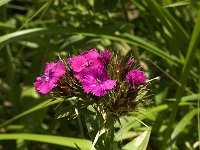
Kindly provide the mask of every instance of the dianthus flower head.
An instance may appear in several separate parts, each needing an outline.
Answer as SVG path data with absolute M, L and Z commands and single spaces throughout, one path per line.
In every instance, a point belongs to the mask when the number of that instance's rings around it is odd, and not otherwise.
M 36 82 L 34 82 L 35 89 L 39 92 L 43 94 L 47 94 L 49 92 L 55 87 L 57 86 L 57 82 L 60 78 L 61 77 L 65 74 L 66 70 L 64 64 L 60 61 L 59 61 L 55 63 L 54 62 L 52 63 L 46 63 L 46 66 L 44 74 L 41 76 L 36 78 Z
M 128 72 L 126 76 L 126 80 L 131 86 L 133 90 L 136 90 L 137 89 L 139 85 L 143 85 L 145 82 L 147 77 L 145 76 L 147 75 L 143 74 L 145 73 L 139 70 L 132 70 Z
M 88 73 L 82 81 L 82 83 L 81 81 L 84 90 L 87 94 L 91 93 L 96 96 L 105 96 L 107 94 L 108 90 L 111 90 L 116 85 L 116 81 L 114 80 L 110 80 L 107 71 L 102 67 L 94 67 L 96 68 L 91 68 Z
M 82 53 L 81 55 L 75 56 L 69 59 L 69 61 L 68 61 L 72 70 L 75 72 L 76 77 L 80 80 L 81 80 L 85 77 L 84 76 L 89 70 L 91 68 L 99 66 L 103 66 L 103 63 L 98 59 L 99 55 L 98 51 L 96 49 L 92 49 L 92 50 Z
M 99 58 L 104 64 L 108 64 L 110 60 L 111 56 L 111 52 L 107 50 L 103 50 L 105 51 L 101 52 Z

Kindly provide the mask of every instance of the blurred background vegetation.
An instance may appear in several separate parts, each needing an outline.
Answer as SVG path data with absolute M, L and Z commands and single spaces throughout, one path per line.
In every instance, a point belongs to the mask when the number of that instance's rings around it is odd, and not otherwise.
M 152 99 L 150 104 L 139 112 L 134 112 L 127 116 L 121 118 L 122 127 L 116 123 L 116 139 L 123 144 L 126 148 L 131 150 L 138 149 L 158 150 L 162 149 L 185 150 L 194 150 L 199 149 L 200 142 L 199 141 L 200 133 L 198 101 L 200 94 L 200 48 L 199 44 L 200 38 L 200 13 L 199 8 L 200 4 L 199 0 L 143 0 L 145 1 L 135 0 L 45 0 L 0 0 L 0 134 L 0 149 L 11 150 L 15 149 L 20 150 L 58 150 L 80 148 L 85 149 L 89 149 L 91 145 L 84 122 L 84 118 L 80 116 L 75 120 L 64 117 L 56 120 L 57 105 L 67 106 L 67 102 L 63 102 L 60 99 L 53 101 L 51 96 L 42 97 L 35 90 L 33 86 L 36 77 L 42 73 L 46 62 L 58 59 L 58 53 L 63 59 L 68 55 L 73 55 L 92 48 L 96 48 L 100 50 L 109 49 L 114 51 L 118 50 L 124 55 L 133 55 L 148 75 L 150 79 L 159 76 L 161 80 L 152 82 L 150 89 L 152 95 Z M 139 121 L 141 121 L 146 124 L 151 130 L 139 144 L 139 148 L 134 146 L 134 139 L 146 131 L 147 127 Z

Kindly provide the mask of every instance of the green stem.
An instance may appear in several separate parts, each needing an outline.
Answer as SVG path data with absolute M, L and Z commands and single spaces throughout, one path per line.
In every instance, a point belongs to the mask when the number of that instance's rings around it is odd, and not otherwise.
M 80 129 L 81 135 L 81 137 L 84 137 L 84 132 L 81 120 L 80 116 L 78 114 L 77 121 L 78 119 L 78 124 Z
M 115 118 L 113 116 L 109 116 L 107 119 L 106 123 L 105 124 L 105 128 L 109 129 L 108 130 L 106 135 L 105 140 L 106 145 L 108 145 L 107 149 L 112 150 L 116 149 L 115 148 L 114 132 L 115 127 L 114 129 Z

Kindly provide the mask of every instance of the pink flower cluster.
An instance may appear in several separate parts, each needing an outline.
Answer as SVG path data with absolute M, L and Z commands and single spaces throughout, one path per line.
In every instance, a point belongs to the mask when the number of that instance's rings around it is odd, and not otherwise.
M 105 69 L 105 65 L 109 62 L 111 55 L 111 53 L 110 52 L 106 50 L 99 54 L 97 50 L 96 49 L 92 49 L 92 50 L 85 52 L 77 56 L 73 57 L 69 59 L 69 63 L 71 68 L 74 72 L 76 77 L 81 83 L 85 92 L 88 94 L 91 93 L 96 96 L 103 96 L 107 94 L 108 90 L 113 89 L 116 84 L 116 80 L 110 80 L 107 70 Z
M 41 76 L 36 78 L 36 82 L 34 82 L 34 85 L 37 91 L 43 94 L 47 94 L 48 93 L 54 88 L 59 85 L 58 84 L 58 80 L 59 81 L 61 77 L 69 75 L 66 70 L 66 64 L 68 64 L 70 68 L 74 73 L 75 77 L 79 80 L 85 93 L 90 94 L 90 93 L 96 96 L 105 96 L 108 92 L 109 90 L 113 89 L 116 85 L 117 81 L 115 80 L 111 80 L 108 72 L 106 68 L 110 61 L 111 57 L 111 53 L 107 50 L 104 51 L 100 53 L 95 49 L 92 49 L 81 54 L 68 59 L 67 63 L 65 64 L 60 61 L 51 63 L 47 63 L 46 66 L 44 74 Z M 125 68 L 127 69 L 128 67 L 128 73 L 126 73 L 126 77 L 125 78 L 126 82 L 130 84 L 132 90 L 137 90 L 138 86 L 141 85 L 145 84 L 146 78 L 146 76 L 142 71 L 138 70 L 132 70 L 130 69 L 131 67 L 135 62 L 133 58 L 131 58 L 126 64 Z

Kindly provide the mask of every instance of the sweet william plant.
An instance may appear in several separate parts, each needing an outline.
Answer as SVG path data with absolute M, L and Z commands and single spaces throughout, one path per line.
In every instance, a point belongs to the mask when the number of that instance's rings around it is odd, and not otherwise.
M 36 79 L 34 83 L 35 89 L 41 94 L 45 95 L 50 93 L 54 97 L 62 97 L 63 99 L 67 99 L 71 97 L 75 97 L 74 101 L 68 113 L 74 116 L 79 114 L 84 115 L 88 129 L 93 145 L 97 149 L 114 149 L 118 148 L 118 144 L 115 142 L 114 135 L 114 125 L 117 120 L 118 122 L 120 116 L 129 114 L 128 112 L 136 111 L 139 107 L 147 103 L 145 96 L 147 92 L 147 77 L 144 72 L 139 69 L 136 64 L 134 58 L 127 59 L 120 55 L 106 50 L 100 53 L 95 49 L 91 49 L 80 54 L 80 55 L 69 58 L 65 60 L 60 59 L 57 62 L 47 63 L 44 74 Z

